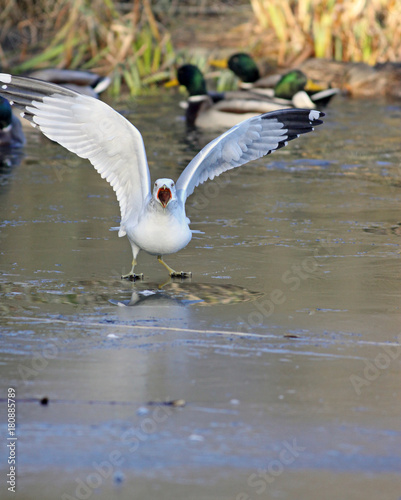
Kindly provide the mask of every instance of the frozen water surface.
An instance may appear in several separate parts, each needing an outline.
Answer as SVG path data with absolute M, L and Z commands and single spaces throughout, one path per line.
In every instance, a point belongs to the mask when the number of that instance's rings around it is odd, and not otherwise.
M 121 281 L 120 274 L 130 271 L 131 251 L 127 240 L 109 229 L 118 225 L 119 208 L 112 190 L 86 161 L 78 158 L 29 129 L 26 157 L 4 161 L 0 174 L 0 298 L 1 345 L 0 362 L 2 449 L 0 456 L 2 498 L 7 497 L 7 391 L 11 386 L 17 394 L 17 499 L 178 499 L 211 500 L 298 499 L 399 499 L 401 461 L 400 396 L 401 324 L 400 305 L 401 107 L 396 103 L 351 101 L 338 97 L 326 111 L 325 125 L 279 151 L 216 181 L 198 188 L 186 205 L 193 229 L 200 231 L 183 251 L 165 259 L 173 267 L 193 272 L 192 280 L 169 280 L 155 258 L 141 252 L 138 267 L 146 279 L 136 283 Z M 186 136 L 176 99 L 168 97 L 146 97 L 130 103 L 115 103 L 143 133 L 153 178 L 177 177 L 199 148 L 214 137 L 203 134 Z

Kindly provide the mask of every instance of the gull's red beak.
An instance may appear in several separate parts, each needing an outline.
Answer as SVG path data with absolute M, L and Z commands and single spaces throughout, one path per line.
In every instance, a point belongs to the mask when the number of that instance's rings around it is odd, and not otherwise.
M 170 200 L 171 200 L 172 196 L 170 189 L 165 186 L 164 186 L 160 188 L 159 189 L 157 193 L 157 197 L 164 209 L 167 205 Z

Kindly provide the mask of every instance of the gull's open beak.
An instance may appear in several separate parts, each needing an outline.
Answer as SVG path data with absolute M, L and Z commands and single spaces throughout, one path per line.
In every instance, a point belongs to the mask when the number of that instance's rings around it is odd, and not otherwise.
M 167 205 L 172 198 L 172 194 L 170 189 L 165 185 L 164 185 L 158 190 L 157 194 L 157 198 L 160 202 L 164 209 Z

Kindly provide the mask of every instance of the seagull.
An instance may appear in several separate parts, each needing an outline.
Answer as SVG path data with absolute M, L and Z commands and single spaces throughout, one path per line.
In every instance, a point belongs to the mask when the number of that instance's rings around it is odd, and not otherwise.
M 190 277 L 191 273 L 177 272 L 164 262 L 163 256 L 177 252 L 187 246 L 193 236 L 185 210 L 185 202 L 197 186 L 227 171 L 274 152 L 302 134 L 309 132 L 322 123 L 320 119 L 324 114 L 316 110 L 286 109 L 263 114 L 244 120 L 209 143 L 194 157 L 175 182 L 167 177 L 155 181 L 152 186 L 143 139 L 137 128 L 104 102 L 57 85 L 30 78 L 0 73 L 0 93 L 22 112 L 21 116 L 27 119 L 45 135 L 80 157 L 88 159 L 103 178 L 109 182 L 116 193 L 121 213 L 121 219 L 118 236 L 127 236 L 132 249 L 133 259 L 130 273 L 121 277 L 133 280 L 144 276 L 135 272 L 139 250 L 157 256 L 158 261 L 166 268 L 171 277 Z

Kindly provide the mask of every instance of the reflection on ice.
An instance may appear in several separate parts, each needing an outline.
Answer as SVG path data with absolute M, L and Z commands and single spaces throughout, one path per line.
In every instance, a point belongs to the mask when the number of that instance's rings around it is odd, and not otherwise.
M 217 284 L 170 281 L 161 285 L 153 283 L 136 283 L 136 288 L 133 292 L 130 299 L 118 303 L 119 305 L 134 306 L 141 304 L 152 302 L 152 306 L 157 301 L 161 299 L 169 299 L 173 302 L 177 302 L 186 305 L 191 305 L 196 304 L 204 306 L 216 304 L 233 304 L 241 302 L 246 302 L 258 299 L 264 295 L 262 292 L 251 291 L 239 286 L 228 284 Z
M 0 284 L 1 314 L 8 314 L 18 307 L 31 308 L 38 304 L 54 304 L 76 306 L 104 307 L 110 304 L 121 306 L 135 306 L 144 305 L 153 307 L 162 303 L 169 304 L 192 305 L 197 304 L 203 306 L 218 304 L 228 305 L 255 300 L 265 295 L 261 292 L 251 291 L 238 285 L 226 284 L 183 282 L 170 280 L 166 283 L 157 283 L 137 282 L 130 286 L 125 282 L 114 281 L 114 284 L 106 281 L 94 280 L 85 280 L 63 284 L 50 280 L 40 280 L 27 282 L 4 282 Z

